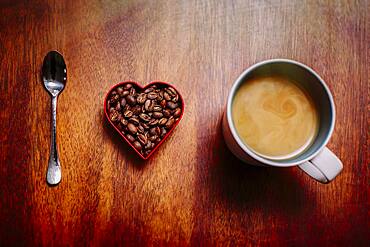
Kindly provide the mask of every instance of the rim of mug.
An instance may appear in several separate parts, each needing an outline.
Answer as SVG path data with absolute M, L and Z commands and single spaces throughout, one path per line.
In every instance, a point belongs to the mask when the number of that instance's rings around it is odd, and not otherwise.
M 250 156 L 260 162 L 271 166 L 280 167 L 286 167 L 295 166 L 303 163 L 310 160 L 318 154 L 327 144 L 333 132 L 336 118 L 334 100 L 329 88 L 324 81 L 313 69 L 306 65 L 297 61 L 288 59 L 279 58 L 277 59 L 270 59 L 262 61 L 252 65 L 242 72 L 239 76 L 234 82 L 229 94 L 227 101 L 227 106 L 226 110 L 227 120 L 232 135 L 238 144 L 240 148 Z M 232 117 L 232 102 L 236 92 L 240 84 L 243 83 L 244 79 L 250 72 L 263 65 L 271 63 L 276 63 L 278 62 L 287 63 L 296 65 L 301 67 L 309 72 L 314 75 L 323 86 L 328 96 L 332 113 L 332 116 L 329 130 L 324 141 L 322 142 L 320 147 L 312 154 L 304 159 L 299 160 L 295 162 L 285 164 L 283 160 L 275 161 L 272 159 L 268 159 L 263 157 L 259 155 L 246 145 L 240 138 L 235 128 Z

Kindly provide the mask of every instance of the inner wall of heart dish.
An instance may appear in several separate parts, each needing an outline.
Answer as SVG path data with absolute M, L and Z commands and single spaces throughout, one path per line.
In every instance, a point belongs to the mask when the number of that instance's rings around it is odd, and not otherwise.
M 154 83 L 144 88 L 139 87 L 136 83 L 127 82 L 118 85 L 111 90 L 107 98 L 106 105 L 106 111 L 110 121 L 122 134 L 135 150 L 143 157 L 148 157 L 172 129 L 181 118 L 183 109 L 183 103 L 181 97 L 177 91 L 169 85 L 162 83 Z

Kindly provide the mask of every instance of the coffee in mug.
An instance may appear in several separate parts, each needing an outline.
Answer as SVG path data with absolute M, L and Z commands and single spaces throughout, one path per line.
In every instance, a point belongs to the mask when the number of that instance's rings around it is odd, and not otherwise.
M 288 78 L 280 76 L 260 76 L 255 78 L 251 78 L 244 82 L 237 91 L 234 98 L 232 106 L 232 116 L 236 130 L 242 141 L 256 153 L 261 156 L 271 159 L 288 159 L 298 155 L 306 150 L 312 143 L 316 136 L 319 124 L 319 119 L 315 104 L 308 93 L 295 82 Z

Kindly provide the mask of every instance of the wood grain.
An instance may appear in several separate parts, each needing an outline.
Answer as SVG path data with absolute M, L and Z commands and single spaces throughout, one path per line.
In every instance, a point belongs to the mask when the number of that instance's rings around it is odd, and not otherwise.
M 246 1 L 242 0 L 204 1 L 102 1 L 94 0 L 56 1 L 48 0 L 26 1 L 4 0 L 0 2 L 0 201 L 0 246 L 188 246 L 366 246 L 369 242 L 369 104 L 369 1 L 362 1 Z M 291 58 L 309 65 L 321 75 L 332 90 L 337 108 L 336 127 L 329 146 L 344 162 L 344 171 L 334 182 L 324 185 L 315 182 L 298 169 L 268 169 L 251 167 L 241 163 L 226 149 L 221 133 L 220 122 L 229 89 L 239 74 L 250 65 L 268 58 Z M 143 162 L 120 139 L 103 119 L 103 97 L 111 86 L 123 80 L 134 80 L 144 83 L 157 80 L 172 82 L 183 95 L 186 105 L 184 118 L 171 137 L 149 161 Z M 50 136 L 50 98 L 41 85 L 40 70 L 44 55 L 54 48 L 64 55 L 68 68 L 68 83 L 58 102 L 58 139 L 63 175 L 61 185 L 50 188 L 45 182 Z

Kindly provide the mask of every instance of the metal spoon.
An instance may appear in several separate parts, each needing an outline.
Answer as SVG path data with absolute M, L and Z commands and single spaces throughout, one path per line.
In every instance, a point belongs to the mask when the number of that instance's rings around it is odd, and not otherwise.
M 48 165 L 47 176 L 46 176 L 48 184 L 52 185 L 56 185 L 60 182 L 61 178 L 61 168 L 57 149 L 56 138 L 56 116 L 57 98 L 64 88 L 66 84 L 67 76 L 66 69 L 66 65 L 63 58 L 61 54 L 56 51 L 50 51 L 45 57 L 43 62 L 42 73 L 42 77 L 45 89 L 49 92 L 52 98 L 51 105 L 52 106 L 51 115 L 52 120 L 51 127 L 51 140 L 50 155 Z

